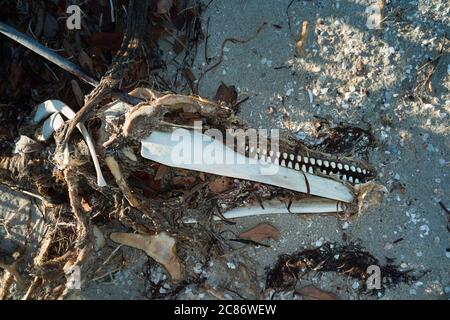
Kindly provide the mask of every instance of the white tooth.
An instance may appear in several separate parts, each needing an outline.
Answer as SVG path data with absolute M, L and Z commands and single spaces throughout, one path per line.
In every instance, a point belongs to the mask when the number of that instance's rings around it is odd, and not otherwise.
M 301 158 L 300 154 L 298 157 L 297 155 L 297 161 L 300 162 L 302 161 Z
M 347 172 L 349 169 L 350 169 L 348 165 L 346 164 L 345 163 L 344 168 Z
M 336 168 L 336 163 L 335 162 L 331 162 L 331 164 L 330 164 L 333 169 Z
M 254 147 L 250 147 L 250 153 L 253 153 L 255 149 Z
M 340 163 L 338 163 L 337 166 L 339 170 L 342 170 L 343 169 L 343 165 Z
M 306 173 L 307 171 L 306 165 L 303 164 L 301 170 L 302 168 L 302 171 Z
M 313 165 L 315 165 L 315 159 L 314 158 L 310 158 L 310 163 Z
M 255 153 L 254 158 L 255 159 L 257 160 L 259 155 L 257 154 L 259 153 Z
M 291 161 L 294 161 L 295 157 L 293 154 L 289 154 L 291 155 L 289 156 Z
M 276 155 L 277 158 L 280 158 L 281 157 L 281 153 L 279 152 L 277 152 Z
M 360 182 L 358 178 L 357 177 L 355 180 L 355 184 L 361 183 Z
M 287 153 L 283 153 L 283 158 L 286 159 L 287 159 L 288 155 Z
M 318 159 L 317 162 L 318 165 L 321 166 L 322 166 L 322 160 Z
M 366 169 L 363 169 L 363 174 L 366 174 L 367 173 Z
M 304 157 L 304 163 L 308 163 L 308 157 Z
M 274 154 L 274 152 L 272 150 L 269 152 L 269 154 L 272 158 Z
M 329 167 L 329 163 L 326 159 L 324 162 L 325 167 L 329 168 L 327 167 Z
M 326 170 L 324 169 L 322 172 L 322 173 L 327 174 L 328 174 Z
M 272 158 L 271 157 L 267 157 L 267 163 L 272 163 Z
M 267 150 L 265 149 L 263 149 L 263 155 L 266 155 L 267 154 Z
M 293 168 L 291 160 L 290 162 L 289 160 L 287 168 L 288 167 L 289 168 Z
M 314 172 L 312 167 L 311 166 L 308 168 L 308 172 L 311 174 L 315 173 Z
M 359 168 L 356 168 L 356 170 L 359 174 L 360 173 L 362 172 L 361 168 L 357 167 Z
M 285 167 L 286 165 L 284 158 L 281 162 L 281 166 Z
M 355 172 L 356 170 L 355 166 L 352 166 L 350 167 L 351 171 Z
M 351 176 L 348 177 L 349 182 L 353 182 L 353 177 Z
M 347 180 L 347 176 L 344 174 L 342 177 L 343 180 Z
M 295 170 L 300 170 L 300 167 L 298 163 L 296 163 L 295 166 Z
M 248 151 L 249 150 L 249 146 L 247 144 L 245 147 L 245 151 Z

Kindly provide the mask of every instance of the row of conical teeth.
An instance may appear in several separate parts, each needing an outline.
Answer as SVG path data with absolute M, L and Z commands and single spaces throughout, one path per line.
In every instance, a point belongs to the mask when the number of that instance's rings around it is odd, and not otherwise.
M 368 170 L 352 165 L 344 164 L 326 160 L 317 159 L 310 157 L 278 152 L 268 151 L 265 149 L 250 147 L 246 146 L 246 151 L 249 152 L 249 155 L 254 154 L 254 159 L 259 159 L 264 158 L 265 161 L 269 163 L 278 164 L 282 166 L 300 171 L 300 170 L 306 173 L 314 174 L 313 166 L 322 173 L 331 176 L 336 176 L 344 180 L 347 180 L 353 183 L 359 183 L 360 180 L 351 176 L 351 173 L 358 173 L 364 175 L 371 174 Z M 348 174 L 341 174 L 343 172 L 333 173 L 329 171 L 336 168 L 340 171 L 346 170 Z M 275 157 L 275 160 L 271 160 Z M 327 168 L 329 168 L 327 172 Z

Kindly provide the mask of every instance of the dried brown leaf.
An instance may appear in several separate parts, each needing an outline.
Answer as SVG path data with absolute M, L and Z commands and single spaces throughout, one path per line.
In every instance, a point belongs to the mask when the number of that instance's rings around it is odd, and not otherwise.
M 92 60 L 87 53 L 82 50 L 81 49 L 79 56 L 79 61 L 81 66 L 86 70 L 87 70 L 93 75 L 95 74 L 94 69 L 93 61 Z
M 215 97 L 215 101 L 222 101 L 226 103 L 227 104 L 235 105 L 237 101 L 238 94 L 236 89 L 235 86 L 228 86 L 223 83 L 218 87 Z
M 337 295 L 331 292 L 324 291 L 317 288 L 311 285 L 302 288 L 296 291 L 296 295 L 297 294 L 301 296 L 306 300 L 338 300 L 338 299 Z
M 214 180 L 209 183 L 209 189 L 214 193 L 222 193 L 227 191 L 233 188 L 233 180 L 227 177 L 220 177 Z
M 84 95 L 77 81 L 75 80 L 71 80 L 71 85 L 72 91 L 76 99 L 77 103 L 80 107 L 84 105 Z
M 176 187 L 188 188 L 192 187 L 195 183 L 196 182 L 196 178 L 192 176 L 185 176 L 187 177 L 179 176 L 175 176 L 172 180 L 172 184 Z
M 170 171 L 169 167 L 163 165 L 159 165 L 157 172 L 156 172 L 154 180 L 159 181 L 163 179 L 164 177 L 168 175 Z
M 257 242 L 267 239 L 271 239 L 276 240 L 279 238 L 279 230 L 275 227 L 272 225 L 268 223 L 261 223 L 247 231 L 240 234 L 238 238 L 250 240 Z

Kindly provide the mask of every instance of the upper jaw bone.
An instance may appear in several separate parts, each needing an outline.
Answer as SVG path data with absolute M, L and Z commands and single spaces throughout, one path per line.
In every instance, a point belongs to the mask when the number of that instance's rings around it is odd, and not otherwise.
M 171 133 L 155 131 L 141 141 L 141 155 L 145 158 L 161 163 L 168 166 L 203 172 L 262 183 L 330 199 L 351 203 L 354 199 L 354 195 L 351 189 L 347 186 L 337 181 L 279 166 L 273 164 L 263 163 L 259 160 L 255 163 L 249 163 L 248 158 L 241 154 L 234 151 L 218 141 L 193 130 L 184 130 L 185 143 L 188 142 L 187 149 L 191 156 L 190 162 L 185 159 L 181 159 L 179 152 L 180 142 L 174 140 Z M 204 153 L 206 149 L 222 150 L 223 155 L 222 159 L 235 159 L 235 163 L 231 164 L 217 163 L 212 159 L 208 159 L 208 153 Z M 204 156 L 203 161 L 196 161 L 195 157 L 199 155 Z M 262 174 L 262 168 L 271 174 Z
M 37 124 L 44 119 L 48 118 L 44 123 L 42 133 L 43 131 L 43 137 L 46 141 L 56 129 L 57 131 L 61 126 L 61 118 L 59 114 L 63 114 L 66 118 L 71 119 L 75 118 L 75 113 L 69 106 L 58 100 L 48 100 L 38 105 L 36 112 L 33 118 L 33 122 Z M 102 173 L 95 149 L 94 143 L 91 137 L 83 123 L 78 123 L 77 127 L 86 142 L 93 161 L 97 177 L 97 184 L 102 187 L 107 185 Z M 67 155 L 68 149 L 66 145 L 65 148 L 64 162 L 67 162 Z

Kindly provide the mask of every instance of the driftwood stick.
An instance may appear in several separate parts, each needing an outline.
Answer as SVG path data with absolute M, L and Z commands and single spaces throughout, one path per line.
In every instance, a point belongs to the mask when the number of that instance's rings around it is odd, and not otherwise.
M 0 33 L 1 33 L 24 46 L 31 50 L 37 54 L 52 62 L 63 69 L 72 74 L 76 76 L 87 83 L 95 87 L 100 83 L 93 78 L 84 73 L 84 72 L 80 67 L 59 55 L 32 38 L 18 31 L 12 27 L 0 21 Z

